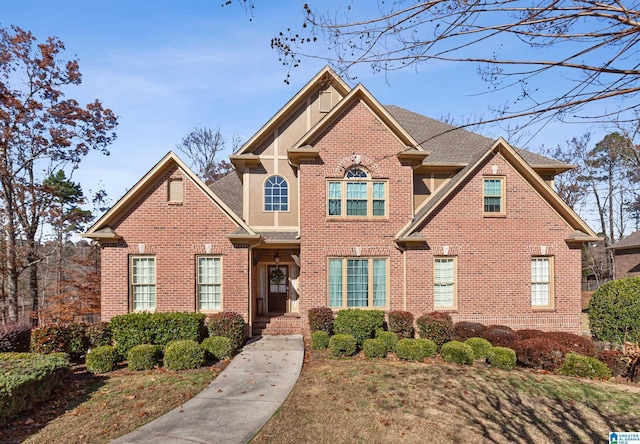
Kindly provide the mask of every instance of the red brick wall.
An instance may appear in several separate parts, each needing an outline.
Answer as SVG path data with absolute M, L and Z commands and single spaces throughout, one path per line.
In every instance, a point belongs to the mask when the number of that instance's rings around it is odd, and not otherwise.
M 635 249 L 623 250 L 615 250 L 615 279 L 621 279 L 628 276 L 636 276 L 640 275 L 640 247 Z
M 210 254 L 222 255 L 223 273 L 222 291 L 223 295 L 222 308 L 226 311 L 234 311 L 241 314 L 248 322 L 248 248 L 234 248 L 226 236 L 238 227 L 180 170 L 173 166 L 164 173 L 155 183 L 151 184 L 142 197 L 112 227 L 122 238 L 118 243 L 104 245 L 102 253 L 102 320 L 107 321 L 113 316 L 130 312 L 129 267 L 129 257 L 140 253 L 140 245 L 144 243 L 144 253 L 156 255 L 156 311 L 197 311 L 195 272 L 196 255 L 206 254 L 206 245 L 210 245 Z M 168 204 L 167 199 L 167 181 L 168 177 L 183 177 L 184 199 L 183 204 Z
M 451 313 L 453 320 L 507 325 L 514 328 L 533 328 L 545 330 L 559 330 L 580 333 L 581 285 L 581 252 L 579 248 L 569 248 L 564 240 L 574 231 L 499 154 L 492 158 L 464 183 L 463 188 L 448 199 L 445 206 L 438 210 L 423 223 L 421 232 L 428 240 L 428 248 L 408 251 L 408 268 L 409 284 L 407 289 L 408 309 L 416 314 L 433 310 L 433 257 L 444 254 L 444 247 L 448 246 L 449 254 L 457 256 L 458 272 L 458 310 Z M 553 256 L 555 305 L 553 309 L 532 309 L 531 304 L 531 257 L 539 255 Z M 506 215 L 502 217 L 483 217 L 483 175 L 495 175 L 493 167 L 497 167 L 497 175 L 505 176 L 506 198 Z

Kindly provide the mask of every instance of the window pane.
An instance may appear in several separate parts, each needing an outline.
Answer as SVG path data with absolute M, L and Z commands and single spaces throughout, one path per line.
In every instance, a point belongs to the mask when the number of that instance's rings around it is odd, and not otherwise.
M 455 279 L 455 263 L 453 258 L 439 258 L 435 260 L 434 267 L 434 307 L 453 307 L 455 303 L 454 297 Z
M 501 180 L 497 179 L 484 179 L 484 194 L 488 196 L 501 196 Z
M 367 200 L 347 200 L 347 215 L 356 216 L 367 216 Z
M 385 190 L 384 183 L 373 183 L 373 199 L 385 199 Z
M 386 306 L 386 260 L 382 259 L 373 259 L 373 305 L 376 307 L 382 307 Z
M 342 298 L 343 294 L 342 279 L 342 260 L 331 259 L 329 262 L 329 307 L 343 307 Z
M 155 257 L 138 257 L 132 259 L 132 275 L 131 279 L 132 285 L 132 298 L 133 310 L 155 310 Z
M 363 170 L 359 168 L 351 168 L 351 169 L 347 171 L 345 177 L 350 178 L 367 178 L 367 173 Z
M 366 307 L 368 304 L 368 260 L 347 260 L 347 307 Z
M 367 182 L 347 182 L 347 199 L 367 199 Z
M 271 176 L 265 183 L 265 211 L 288 211 L 288 186 L 286 180 L 280 176 Z
M 501 198 L 499 197 L 485 197 L 484 200 L 484 212 L 501 212 Z
M 540 305 L 545 306 L 550 305 L 550 262 L 549 258 L 533 258 L 531 261 L 532 301 L 532 305 Z
M 200 257 L 198 260 L 198 276 L 199 306 L 201 310 L 213 310 L 221 308 L 221 260 L 217 257 Z
M 341 215 L 341 200 L 329 200 L 329 203 L 328 214 L 333 216 L 334 215 Z

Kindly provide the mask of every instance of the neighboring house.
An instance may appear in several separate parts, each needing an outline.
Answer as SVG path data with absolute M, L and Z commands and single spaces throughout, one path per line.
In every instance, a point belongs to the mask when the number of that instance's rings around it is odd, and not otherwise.
M 629 276 L 640 276 L 640 231 L 637 231 L 617 241 L 608 248 L 614 251 L 614 279 L 620 279 Z
M 236 171 L 208 187 L 173 153 L 169 153 L 84 235 L 102 244 L 102 320 L 133 311 L 235 311 L 242 315 L 255 333 L 301 332 L 307 328 L 306 313 L 313 307 L 407 310 L 417 315 L 434 310 L 449 312 L 454 320 L 581 333 L 581 244 L 598 240 L 596 234 L 559 198 L 552 188 L 554 175 L 570 169 L 569 165 L 465 131 L 394 106 L 382 106 L 361 84 L 351 89 L 330 68 L 324 68 L 231 157 Z

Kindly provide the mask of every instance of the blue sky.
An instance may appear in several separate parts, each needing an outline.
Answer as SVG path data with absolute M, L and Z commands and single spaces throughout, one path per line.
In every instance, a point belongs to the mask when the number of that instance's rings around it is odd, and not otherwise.
M 78 57 L 83 78 L 82 86 L 70 90 L 68 96 L 85 103 L 97 98 L 119 116 L 118 139 L 110 148 L 110 157 L 91 152 L 74 174 L 74 180 L 79 181 L 87 193 L 104 187 L 113 203 L 130 188 L 185 135 L 196 126 L 219 127 L 228 138 L 235 134 L 245 141 L 254 133 L 324 65 L 320 60 L 307 60 L 292 72 L 291 85 L 284 84 L 287 70 L 270 47 L 271 38 L 288 27 L 297 29 L 302 21 L 302 0 L 257 1 L 252 20 L 238 4 L 221 7 L 223 0 L 157 1 L 80 1 L 22 0 L 3 3 L 1 26 L 16 25 L 31 31 L 40 41 L 54 35 L 66 43 L 66 57 Z M 493 94 L 477 94 L 488 90 L 472 65 L 442 63 L 411 70 L 391 73 L 387 78 L 373 74 L 365 67 L 358 70 L 358 79 L 382 104 L 394 104 L 434 118 L 487 115 L 487 105 L 497 105 L 510 98 Z M 534 151 L 542 144 L 553 146 L 583 133 L 586 127 L 549 124 L 526 146 Z M 486 129 L 485 133 L 493 137 L 503 134 L 497 129 Z

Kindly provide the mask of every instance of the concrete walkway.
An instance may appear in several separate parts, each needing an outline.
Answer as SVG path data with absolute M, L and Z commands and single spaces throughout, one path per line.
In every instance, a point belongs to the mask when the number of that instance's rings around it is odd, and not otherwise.
M 289 394 L 300 374 L 304 355 L 303 335 L 290 335 L 288 336 L 269 336 L 250 341 L 225 369 L 206 389 L 184 404 L 161 417 L 112 442 L 117 444 L 132 443 L 175 444 L 198 443 L 247 443 L 270 418 Z

